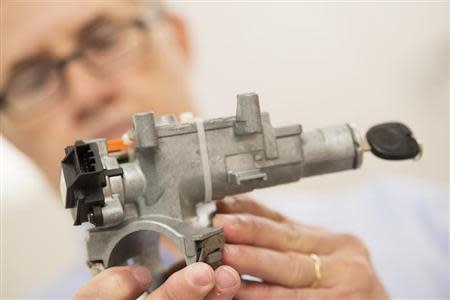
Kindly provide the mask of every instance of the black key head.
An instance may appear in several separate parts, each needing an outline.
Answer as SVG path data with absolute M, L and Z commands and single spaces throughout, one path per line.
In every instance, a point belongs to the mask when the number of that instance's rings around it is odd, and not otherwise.
M 370 128 L 366 135 L 367 141 L 371 148 L 373 154 L 381 158 L 389 160 L 399 160 L 410 159 L 418 157 L 421 152 L 421 148 L 408 127 L 400 123 L 393 122 L 391 123 L 384 123 Z

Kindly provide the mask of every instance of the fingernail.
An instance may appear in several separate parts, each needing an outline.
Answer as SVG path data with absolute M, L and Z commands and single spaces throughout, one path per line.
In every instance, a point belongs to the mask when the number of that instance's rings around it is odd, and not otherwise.
M 131 265 L 130 271 L 133 276 L 139 283 L 143 289 L 147 289 L 150 286 L 152 277 L 150 271 L 146 268 L 142 266 L 137 265 L 133 265 L 132 267 Z
M 237 249 L 235 248 L 239 246 L 237 246 L 228 244 L 226 244 L 225 243 L 223 252 L 224 256 L 228 257 L 232 257 L 232 256 L 236 255 Z
M 219 214 L 214 217 L 214 221 L 213 222 L 215 226 L 222 226 L 227 223 L 230 223 L 232 221 L 233 217 L 234 216 L 222 214 Z
M 230 206 L 234 205 L 236 201 L 236 199 L 234 197 L 226 196 L 223 200 L 224 203 Z
M 216 283 L 218 288 L 224 290 L 222 289 L 227 289 L 232 287 L 236 285 L 239 280 L 238 274 L 228 266 L 221 266 L 216 272 Z
M 193 285 L 200 286 L 206 286 L 212 283 L 212 268 L 207 265 L 203 263 L 196 263 L 189 266 L 186 274 L 188 279 Z

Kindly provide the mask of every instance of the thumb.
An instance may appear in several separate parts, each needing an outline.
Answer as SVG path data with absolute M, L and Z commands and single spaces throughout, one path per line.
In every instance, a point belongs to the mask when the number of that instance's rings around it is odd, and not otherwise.
M 203 300 L 214 287 L 215 284 L 214 273 L 213 269 L 205 263 L 198 262 L 190 265 L 179 271 L 171 275 L 163 285 L 162 285 L 147 297 L 146 300 L 175 300 L 179 299 L 188 300 Z
M 136 299 L 151 286 L 151 274 L 145 267 L 137 265 L 132 266 L 116 267 L 108 268 L 97 275 L 78 290 L 74 297 L 75 300 L 88 299 L 113 300 Z

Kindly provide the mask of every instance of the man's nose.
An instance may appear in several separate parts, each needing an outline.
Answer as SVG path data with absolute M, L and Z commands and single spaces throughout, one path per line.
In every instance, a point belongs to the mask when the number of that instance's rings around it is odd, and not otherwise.
M 93 69 L 82 61 L 74 61 L 66 68 L 66 86 L 70 103 L 70 107 L 75 121 L 83 121 L 94 116 L 117 99 L 118 91 L 118 87 L 108 75 Z

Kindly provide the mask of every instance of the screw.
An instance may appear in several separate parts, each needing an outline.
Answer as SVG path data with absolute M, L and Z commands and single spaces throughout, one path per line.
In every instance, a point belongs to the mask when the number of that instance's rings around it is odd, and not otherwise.
M 257 153 L 254 155 L 254 159 L 257 161 L 259 161 L 263 159 L 263 158 L 261 154 L 262 153 Z
M 95 222 L 95 215 L 93 211 L 92 211 L 88 213 L 87 218 L 88 216 L 88 221 L 93 224 L 96 225 Z

